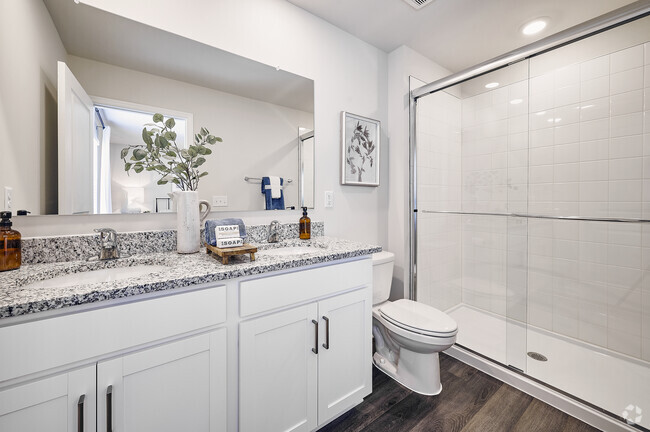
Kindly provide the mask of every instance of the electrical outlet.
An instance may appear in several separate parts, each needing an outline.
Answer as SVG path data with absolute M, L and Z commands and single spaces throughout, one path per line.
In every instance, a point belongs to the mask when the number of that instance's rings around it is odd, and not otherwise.
M 228 205 L 228 197 L 226 196 L 216 196 L 216 195 L 212 197 L 212 206 L 215 207 L 227 207 Z
M 7 210 L 12 210 L 13 204 L 13 190 L 10 186 L 5 186 L 4 189 L 4 209 Z
M 325 206 L 326 208 L 330 208 L 333 207 L 333 191 L 325 191 Z

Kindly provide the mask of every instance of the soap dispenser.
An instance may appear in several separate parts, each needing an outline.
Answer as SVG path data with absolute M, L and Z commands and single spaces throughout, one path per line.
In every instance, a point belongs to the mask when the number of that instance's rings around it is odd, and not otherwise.
M 4 271 L 18 269 L 21 264 L 21 234 L 17 231 L 11 229 L 12 224 L 11 219 L 12 213 L 9 211 L 1 211 L 0 216 L 0 271 Z
M 311 220 L 307 214 L 307 207 L 303 207 L 303 214 L 299 221 L 299 239 L 311 239 Z

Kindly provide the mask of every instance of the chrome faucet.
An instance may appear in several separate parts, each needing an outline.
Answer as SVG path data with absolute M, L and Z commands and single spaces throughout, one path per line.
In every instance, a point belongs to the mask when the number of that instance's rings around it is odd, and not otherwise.
M 101 248 L 99 256 L 99 260 L 107 260 L 120 258 L 120 253 L 118 245 L 117 234 L 115 230 L 110 228 L 99 228 L 94 230 L 95 232 L 99 233 L 100 237 L 100 242 Z
M 267 240 L 268 243 L 274 243 L 279 241 L 280 239 L 280 232 L 279 234 L 280 223 L 276 220 L 275 220 L 270 223 L 269 228 L 269 234 Z

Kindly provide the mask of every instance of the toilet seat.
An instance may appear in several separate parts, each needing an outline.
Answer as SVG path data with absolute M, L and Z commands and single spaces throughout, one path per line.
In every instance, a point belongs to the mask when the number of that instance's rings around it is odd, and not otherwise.
M 439 337 L 444 338 L 453 336 L 457 333 L 458 329 L 457 323 L 448 315 L 430 306 L 410 300 L 405 299 L 402 299 L 382 305 L 379 309 L 381 316 L 392 324 L 405 330 L 433 337 Z

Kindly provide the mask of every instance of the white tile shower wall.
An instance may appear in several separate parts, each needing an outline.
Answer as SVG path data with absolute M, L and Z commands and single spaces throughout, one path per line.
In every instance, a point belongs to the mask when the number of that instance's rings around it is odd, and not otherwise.
M 529 213 L 561 216 L 650 218 L 650 128 L 648 123 L 650 98 L 650 44 L 646 43 L 548 72 L 531 78 L 530 93 L 531 113 L 529 117 L 530 132 Z M 650 261 L 647 227 L 641 224 L 538 220 L 529 220 L 528 320 L 530 324 L 642 359 L 650 361 L 650 293 L 648 273 Z M 575 93 L 574 84 L 580 89 L 576 100 Z
M 461 130 L 460 103 L 459 99 L 445 92 L 439 92 L 419 100 L 418 105 L 417 138 L 418 145 L 417 154 L 417 162 L 418 208 L 426 210 L 460 210 L 461 184 Z
M 531 77 L 530 94 L 530 190 L 528 211 L 533 214 L 636 218 L 650 217 L 650 193 L 644 191 L 650 187 L 650 162 L 643 143 L 649 133 L 648 124 L 650 88 L 649 69 L 644 53 L 647 49 L 647 43 L 638 45 L 606 55 L 546 72 L 542 75 Z
M 462 100 L 462 210 L 476 212 L 521 212 L 559 216 L 650 218 L 650 53 L 650 44 L 644 44 L 552 71 L 530 79 L 530 114 L 527 118 L 528 134 L 522 125 L 503 108 L 503 102 L 511 96 L 507 87 Z M 639 358 L 650 361 L 650 238 L 641 224 L 625 224 L 531 219 L 520 227 L 502 217 L 462 216 L 462 299 L 464 303 L 511 318 L 527 320 L 530 324 Z M 641 245 L 641 230 L 649 240 Z M 505 186 L 508 194 L 500 193 Z
M 623 224 L 619 223 L 535 219 L 529 221 L 529 266 L 528 321 L 532 325 L 598 345 L 638 358 L 650 360 L 646 346 L 650 328 L 650 310 L 647 299 L 650 293 L 648 289 L 650 257 L 650 228 L 637 223 Z
M 462 215 L 462 302 L 506 317 L 507 282 L 507 272 L 508 218 L 497 216 L 469 215 Z
M 461 244 L 460 215 L 428 214 L 422 210 L 460 210 L 461 184 L 461 136 L 460 132 L 461 118 L 461 109 L 459 99 L 445 92 L 440 92 L 419 100 L 417 125 L 418 159 L 417 181 L 418 187 L 418 219 L 417 284 L 417 300 L 443 310 L 453 307 L 461 302 Z
M 529 142 L 528 125 L 528 81 L 520 81 L 462 100 L 463 119 L 462 126 L 462 211 L 490 213 L 527 212 Z M 462 302 L 524 323 L 526 319 L 526 244 L 526 221 L 518 218 L 508 218 L 500 216 L 472 216 L 462 217 Z
M 516 83 L 485 92 L 462 100 L 462 210 L 470 212 L 525 212 L 527 199 L 528 122 L 528 81 L 521 81 Z
M 446 310 L 461 303 L 461 252 L 460 215 L 455 215 L 418 213 L 418 239 L 419 243 L 417 257 L 417 300 L 441 310 Z

